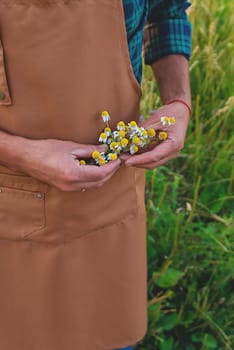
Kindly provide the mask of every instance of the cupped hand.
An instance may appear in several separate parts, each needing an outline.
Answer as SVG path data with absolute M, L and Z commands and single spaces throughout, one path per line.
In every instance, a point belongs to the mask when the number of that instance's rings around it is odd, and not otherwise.
M 48 139 L 46 140 L 28 140 L 27 146 L 27 150 L 25 153 L 25 158 L 24 171 L 31 176 L 41 181 L 54 186 L 63 191 L 73 191 L 85 189 L 87 190 L 97 188 L 101 186 L 112 177 L 119 168 L 121 164 L 121 160 L 112 161 L 100 167 L 93 165 L 80 165 L 78 158 L 79 159 L 91 158 L 93 150 L 97 150 L 100 152 L 107 150 L 105 145 L 100 146 L 79 144 L 69 141 L 64 141 L 53 139 Z
M 149 118 L 140 125 L 146 128 L 153 128 L 156 130 L 160 130 L 164 129 L 163 125 L 160 122 L 161 117 L 165 116 L 172 117 L 176 117 L 176 122 L 173 126 L 166 127 L 168 136 L 167 140 L 162 141 L 160 144 L 156 145 L 151 149 L 140 154 L 132 155 L 123 154 L 119 157 L 127 166 L 131 166 L 148 169 L 153 169 L 160 166 L 164 164 L 170 160 L 177 157 L 184 145 L 187 130 L 189 121 L 189 112 L 186 106 L 178 102 L 173 103 L 168 105 L 164 105 L 156 110 L 151 112 Z

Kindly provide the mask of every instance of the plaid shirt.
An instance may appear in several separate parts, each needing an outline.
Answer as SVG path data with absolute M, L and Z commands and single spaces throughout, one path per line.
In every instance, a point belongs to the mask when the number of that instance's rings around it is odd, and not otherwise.
M 141 82 L 142 74 L 142 41 L 143 43 L 143 55 L 145 64 L 149 65 L 161 57 L 166 55 L 175 53 L 184 55 L 188 60 L 191 53 L 191 25 L 186 14 L 186 10 L 191 4 L 185 0 L 123 0 L 126 27 L 130 56 L 134 72 L 139 83 Z M 144 43 L 143 40 L 143 31 L 144 33 Z

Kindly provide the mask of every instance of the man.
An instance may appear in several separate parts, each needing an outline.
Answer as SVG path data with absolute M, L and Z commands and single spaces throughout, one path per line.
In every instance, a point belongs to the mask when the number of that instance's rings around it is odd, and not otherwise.
M 144 169 L 152 169 L 177 156 L 183 145 L 189 118 L 191 105 L 188 71 L 188 58 L 190 54 L 190 27 L 185 12 L 187 1 L 147 1 L 67 0 L 9 0 L 0 2 L 1 51 L 0 58 L 0 214 L 1 221 L 0 240 L 0 346 L 5 350 L 78 350 L 98 350 L 122 348 L 135 343 L 144 336 L 147 326 L 146 238 L 144 200 Z M 97 146 L 97 137 L 103 126 L 100 115 L 103 108 L 111 113 L 111 126 L 115 126 L 120 119 L 129 122 L 132 118 L 139 122 L 139 112 L 141 69 L 141 48 L 144 24 L 147 14 L 149 24 L 145 33 L 145 59 L 147 64 L 151 64 L 157 81 L 163 104 L 143 125 L 154 127 L 163 115 L 176 116 L 177 123 L 169 130 L 169 139 L 150 151 L 140 155 L 124 156 L 101 167 L 80 165 L 76 158 L 89 158 L 95 149 L 103 150 L 103 146 Z

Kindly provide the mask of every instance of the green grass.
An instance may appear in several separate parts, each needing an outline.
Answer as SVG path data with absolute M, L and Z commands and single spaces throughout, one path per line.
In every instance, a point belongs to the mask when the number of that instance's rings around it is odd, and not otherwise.
M 213 350 L 230 350 L 234 348 L 234 221 L 233 213 L 234 205 L 233 183 L 234 173 L 234 89 L 233 79 L 234 75 L 234 62 L 233 58 L 234 48 L 234 5 L 232 1 L 207 0 L 199 1 L 193 0 L 190 15 L 193 26 L 193 52 L 190 65 L 192 94 L 193 98 L 193 112 L 185 146 L 179 158 L 153 171 L 147 173 L 146 201 L 148 218 L 148 275 L 149 321 L 148 332 L 143 341 L 136 346 L 136 350 Z M 145 67 L 143 84 L 142 113 L 146 116 L 150 110 L 160 105 L 157 89 L 149 67 Z

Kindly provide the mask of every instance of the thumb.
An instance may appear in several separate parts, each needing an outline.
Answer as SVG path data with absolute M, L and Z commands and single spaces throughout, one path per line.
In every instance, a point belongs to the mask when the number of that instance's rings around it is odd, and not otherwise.
M 131 155 L 126 153 L 122 153 L 124 154 L 120 154 L 119 157 L 121 160 L 125 161 L 131 157 Z
M 79 157 L 85 158 L 89 158 L 91 157 L 93 152 L 95 151 L 104 152 L 107 150 L 107 145 L 87 145 L 81 144 L 80 146 L 73 150 L 72 151 L 71 153 L 76 156 Z

